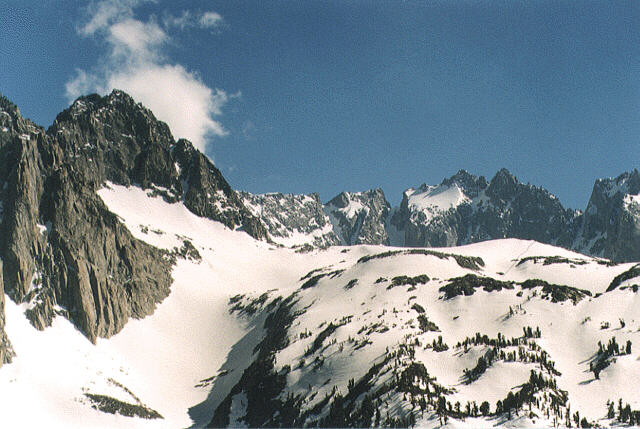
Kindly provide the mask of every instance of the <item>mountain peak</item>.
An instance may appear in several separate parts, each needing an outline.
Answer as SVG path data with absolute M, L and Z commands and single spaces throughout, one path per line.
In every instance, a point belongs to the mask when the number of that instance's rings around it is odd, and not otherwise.
M 506 168 L 501 168 L 496 174 L 491 181 L 487 190 L 487 194 L 492 197 L 502 199 L 509 199 L 514 197 L 517 191 L 517 186 L 519 183 L 516 177 L 509 172 Z
M 449 178 L 442 181 L 441 185 L 449 186 L 456 184 L 461 188 L 465 195 L 471 198 L 477 197 L 481 191 L 485 189 L 488 185 L 486 179 L 482 176 L 478 176 L 471 174 L 462 168 L 454 175 Z
M 13 113 L 19 115 L 19 110 L 17 106 L 10 100 L 5 96 L 1 94 L 0 95 L 0 111 L 3 111 L 9 113 Z

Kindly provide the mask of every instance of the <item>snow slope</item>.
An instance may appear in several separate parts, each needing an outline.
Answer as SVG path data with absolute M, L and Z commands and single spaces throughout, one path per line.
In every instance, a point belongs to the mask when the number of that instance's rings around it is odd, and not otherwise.
M 231 231 L 219 223 L 195 216 L 181 204 L 168 204 L 160 198 L 151 198 L 140 188 L 111 185 L 98 192 L 111 210 L 120 216 L 135 236 L 153 245 L 168 249 L 181 246 L 184 239 L 190 240 L 202 257 L 202 261 L 179 260 L 173 271 L 174 282 L 170 296 L 160 304 L 152 317 L 130 321 L 119 334 L 107 340 L 100 339 L 95 347 L 63 317 L 57 317 L 52 327 L 41 332 L 34 329 L 24 316 L 24 309 L 6 299 L 6 329 L 17 355 L 13 363 L 0 368 L 0 401 L 3 405 L 3 423 L 26 427 L 47 426 L 118 427 L 125 426 L 184 427 L 192 424 L 187 410 L 207 397 L 207 389 L 194 386 L 222 364 L 229 350 L 246 333 L 245 324 L 228 314 L 227 304 L 229 297 L 240 292 L 261 292 L 294 282 L 303 272 L 329 256 L 312 258 L 254 240 L 244 232 Z M 147 406 L 161 414 L 164 420 L 144 420 L 99 412 L 90 407 L 83 393 L 106 394 L 134 404 L 127 393 L 109 383 L 110 377 L 125 386 Z
M 463 191 L 456 183 L 450 186 L 445 185 L 431 186 L 424 185 L 417 189 L 409 189 L 405 191 L 405 195 L 408 200 L 408 204 L 410 208 L 422 211 L 427 215 L 426 220 L 428 222 L 432 218 L 442 212 L 445 212 L 453 208 L 457 207 L 462 203 L 470 201 Z
M 170 204 L 136 187 L 109 185 L 98 194 L 137 238 L 164 249 L 180 248 L 189 240 L 201 257 L 180 258 L 173 270 L 172 292 L 149 318 L 130 321 L 120 333 L 109 339 L 99 339 L 95 347 L 65 319 L 58 316 L 46 331 L 36 331 L 24 317 L 24 308 L 6 299 L 6 330 L 17 354 L 13 363 L 0 368 L 0 400 L 3 424 L 26 427 L 182 427 L 206 425 L 229 396 L 229 424 L 244 425 L 251 402 L 250 392 L 229 394 L 255 359 L 254 348 L 270 333 L 264 329 L 265 320 L 282 301 L 294 295 L 293 308 L 302 311 L 286 329 L 287 345 L 275 351 L 275 370 L 287 374 L 282 399 L 289 393 L 305 398 L 301 410 L 309 410 L 337 392 L 348 393 L 350 380 L 360 380 L 376 362 L 383 367 L 366 392 L 373 393 L 413 363 L 421 362 L 438 384 L 451 391 L 446 396 L 450 403 L 488 400 L 493 413 L 497 401 L 526 381 L 536 364 L 498 360 L 473 383 L 463 383 L 463 370 L 472 368 L 489 347 L 483 345 L 455 346 L 477 332 L 494 338 L 499 332 L 508 338 L 522 336 L 524 326 L 540 327 L 542 334 L 534 342 L 550 356 L 561 375 L 555 377 L 559 389 L 567 391 L 572 410 L 595 421 L 606 415 L 605 400 L 621 397 L 635 409 L 640 408 L 638 348 L 640 344 L 640 298 L 628 288 L 605 292 L 614 277 L 631 268 L 633 264 L 612 265 L 580 254 L 531 241 L 507 239 L 431 251 L 373 246 L 332 247 L 303 254 L 252 239 L 246 234 L 194 215 L 180 203 Z M 513 288 L 489 292 L 477 287 L 472 294 L 447 298 L 440 288 L 465 274 L 515 283 Z M 94 409 L 87 394 L 103 395 L 158 412 L 164 418 L 150 420 L 107 413 Z M 606 344 L 614 335 L 619 343 L 634 342 L 633 354 L 617 356 L 595 381 L 588 364 L 598 349 L 598 340 Z M 505 417 L 450 419 L 449 424 L 460 427 L 497 424 L 523 426 L 552 424 L 539 407 L 536 419 L 520 414 L 507 422 Z M 588 291 L 580 300 L 554 302 L 541 286 L 525 288 L 520 284 L 533 278 Z M 392 417 L 406 416 L 413 406 L 396 390 L 382 394 L 380 409 Z M 431 408 L 418 415 L 418 425 L 435 427 L 440 423 Z M 329 402 L 315 415 L 308 415 L 308 422 L 328 416 Z M 437 352 L 431 345 L 440 336 L 449 349 Z M 436 332 L 419 320 L 421 313 L 438 328 Z M 394 284 L 400 275 L 413 280 L 415 284 Z M 314 277 L 322 274 L 313 285 L 302 287 Z M 412 346 L 413 356 L 403 354 Z M 390 352 L 396 355 L 384 362 Z
M 504 360 L 496 362 L 477 380 L 468 384 L 463 382 L 465 369 L 472 369 L 488 348 L 480 345 L 462 348 L 454 346 L 477 333 L 494 338 L 500 333 L 508 338 L 522 337 L 523 327 L 540 327 L 541 338 L 530 339 L 538 357 L 543 351 L 559 372 L 554 378 L 558 390 L 567 392 L 571 409 L 594 421 L 606 415 L 606 400 L 620 397 L 637 409 L 640 404 L 635 382 L 623 382 L 624 377 L 636 380 L 640 364 L 635 355 L 621 355 L 595 380 L 587 365 L 598 349 L 598 340 L 606 344 L 613 335 L 621 345 L 628 340 L 638 341 L 640 318 L 636 295 L 624 290 L 604 293 L 612 278 L 629 268 L 632 264 L 615 266 L 565 250 L 534 242 L 509 239 L 438 250 L 445 253 L 483 257 L 484 265 L 479 270 L 460 266 L 454 257 L 410 251 L 384 252 L 380 249 L 369 249 L 376 257 L 334 266 L 301 279 L 292 314 L 299 314 L 287 332 L 288 344 L 276 352 L 274 373 L 286 373 L 287 385 L 279 397 L 301 397 L 302 424 L 326 424 L 330 414 L 328 405 L 317 413 L 307 414 L 337 392 L 348 396 L 350 380 L 365 380 L 374 363 L 384 363 L 385 355 L 397 360 L 394 366 L 384 367 L 365 391 L 381 402 L 376 406 L 396 419 L 407 415 L 411 407 L 400 391 L 376 395 L 413 362 L 421 362 L 437 383 L 451 390 L 446 400 L 459 403 L 489 401 L 493 413 L 496 403 L 528 381 L 531 370 L 541 369 L 537 363 Z M 585 291 L 581 299 L 559 298 L 558 302 L 540 286 L 532 288 L 515 284 L 513 288 L 490 292 L 479 289 L 469 296 L 460 295 L 447 300 L 440 288 L 448 284 L 452 278 L 469 274 L 519 282 L 534 278 L 542 278 Z M 560 417 L 544 417 L 546 405 L 534 410 L 536 416 L 498 422 L 507 425 L 550 425 L 565 421 Z M 427 317 L 438 328 L 425 330 L 419 326 L 415 304 L 423 308 Z M 393 284 L 402 275 L 414 279 L 425 274 L 431 279 L 412 286 Z M 235 414 L 251 413 L 246 403 L 231 399 Z M 431 426 L 437 423 L 432 413 L 419 414 L 424 418 L 417 423 Z M 431 345 L 440 336 L 448 349 L 436 351 Z M 309 277 L 331 271 L 312 286 L 307 286 Z M 411 348 L 411 358 L 398 358 L 398 353 Z M 506 346 L 505 352 L 519 352 L 519 346 Z M 626 326 L 618 328 L 622 318 Z M 547 396 L 556 390 L 541 392 Z

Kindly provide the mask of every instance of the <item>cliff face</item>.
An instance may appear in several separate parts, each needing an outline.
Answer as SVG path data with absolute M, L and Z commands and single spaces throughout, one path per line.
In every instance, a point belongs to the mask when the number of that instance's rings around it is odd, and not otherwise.
M 47 131 L 23 118 L 17 108 L 5 98 L 0 99 L 0 196 L 2 203 L 1 231 L 2 288 L 16 303 L 28 303 L 26 314 L 37 329 L 48 327 L 56 315 L 67 317 L 94 343 L 98 337 L 108 337 L 120 331 L 130 317 L 139 318 L 149 315 L 170 292 L 171 268 L 176 256 L 135 239 L 117 217 L 109 211 L 95 191 L 109 182 L 125 185 L 136 185 L 160 194 L 170 202 L 181 201 L 194 213 L 219 221 L 231 228 L 240 228 L 258 239 L 266 239 L 267 233 L 260 221 L 252 216 L 213 164 L 186 140 L 175 142 L 166 124 L 156 120 L 152 113 L 123 92 L 116 91 L 105 97 L 93 95 L 77 99 L 70 108 L 61 113 Z M 0 319 L 0 362 L 9 362 L 13 354 L 10 343 L 4 332 L 3 310 Z M 4 294 L 0 292 L 0 306 L 4 307 Z
M 629 173 L 624 173 L 615 178 L 599 179 L 594 185 L 592 194 L 587 207 L 582 217 L 582 227 L 573 246 L 577 250 L 585 253 L 604 257 L 620 261 L 640 261 L 640 174 L 637 169 Z
M 386 221 L 391 209 L 390 205 L 381 189 L 375 189 L 363 192 L 343 192 L 327 203 L 324 209 L 333 221 L 335 231 L 344 245 L 367 244 L 389 244 L 389 235 L 386 229 Z

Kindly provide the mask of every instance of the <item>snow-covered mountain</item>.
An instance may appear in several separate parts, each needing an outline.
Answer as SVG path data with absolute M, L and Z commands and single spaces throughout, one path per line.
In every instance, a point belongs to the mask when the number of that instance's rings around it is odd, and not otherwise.
M 342 194 L 323 205 L 317 195 L 251 194 L 233 191 L 218 169 L 186 140 L 175 141 L 164 123 L 126 94 L 116 91 L 105 97 L 80 97 L 47 131 L 25 119 L 8 99 L 0 98 L 0 170 L 2 289 L 0 295 L 0 419 L 3 425 L 27 427 L 353 426 L 508 427 L 633 424 L 640 422 L 638 376 L 640 258 L 636 256 L 640 190 L 637 171 L 597 182 L 585 214 L 566 209 L 544 189 L 522 184 L 504 169 L 490 181 L 463 171 L 435 186 L 424 185 L 406 191 L 401 206 L 392 209 L 380 190 Z M 602 256 L 637 262 L 615 263 Z M 565 248 L 588 250 L 590 257 Z
M 467 244 L 490 239 L 507 238 L 524 238 L 567 247 L 571 245 L 575 229 L 574 220 L 577 214 L 572 211 L 564 209 L 558 200 L 544 189 L 530 185 L 519 183 L 515 176 L 504 169 L 498 172 L 489 183 L 482 177 L 474 176 L 462 170 L 436 187 L 423 185 L 417 189 L 409 189 L 404 194 L 400 209 L 392 221 L 398 228 L 405 231 L 405 246 L 447 246 Z
M 363 192 L 342 192 L 323 206 L 318 194 L 300 195 L 273 193 L 263 194 L 239 193 L 244 203 L 251 213 L 262 221 L 273 241 L 284 246 L 302 249 L 323 248 L 333 245 L 376 244 L 389 244 L 389 236 L 386 224 L 391 207 L 380 188 Z
M 0 368 L 1 402 L 7 404 L 4 419 L 29 425 L 48 424 L 95 426 L 272 426 L 329 425 L 360 426 L 368 424 L 438 426 L 445 417 L 455 426 L 545 426 L 566 421 L 567 413 L 608 425 L 606 401 L 621 398 L 635 410 L 640 406 L 640 396 L 631 380 L 639 372 L 636 345 L 640 320 L 637 291 L 640 275 L 637 264 L 615 264 L 537 242 L 512 239 L 491 241 L 454 248 L 395 248 L 380 246 L 336 246 L 304 253 L 263 242 L 190 212 L 182 202 L 169 203 L 152 190 L 106 183 L 97 194 L 137 240 L 166 251 L 187 246 L 173 266 L 171 291 L 151 316 L 129 322 L 117 335 L 91 345 L 63 314 L 54 316 L 52 326 L 38 332 L 24 315 L 30 304 L 6 301 L 7 333 L 16 354 L 12 363 Z M 25 415 L 20 403 L 48 411 Z M 599 351 L 599 342 L 606 348 L 614 337 L 618 352 Z M 631 341 L 631 354 L 626 353 L 627 341 Z
M 172 261 L 190 247 L 185 243 L 169 253 L 134 238 L 131 233 L 105 205 L 95 192 L 107 182 L 125 185 L 137 184 L 172 202 L 180 201 L 193 213 L 222 223 L 230 228 L 240 228 L 256 238 L 266 238 L 267 233 L 260 221 L 251 215 L 238 196 L 211 162 L 186 140 L 175 141 L 166 124 L 156 120 L 152 113 L 123 92 L 115 91 L 105 97 L 94 95 L 78 98 L 70 108 L 59 114 L 52 126 L 46 131 L 22 117 L 18 109 L 4 97 L 0 98 L 2 125 L 0 136 L 0 199 L 2 204 L 0 256 L 2 260 L 3 290 L 15 303 L 28 305 L 26 313 L 36 328 L 45 329 L 58 314 L 67 317 L 94 343 L 99 337 L 109 337 L 121 330 L 130 317 L 141 318 L 153 313 L 156 304 L 170 294 Z M 0 333 L 0 356 L 5 363 L 12 355 L 10 340 Z

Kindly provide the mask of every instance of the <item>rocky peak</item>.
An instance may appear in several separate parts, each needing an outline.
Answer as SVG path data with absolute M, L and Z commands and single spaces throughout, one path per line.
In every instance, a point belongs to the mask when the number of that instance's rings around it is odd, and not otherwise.
M 636 195 L 640 193 L 640 174 L 636 168 L 631 172 L 625 172 L 615 178 L 598 179 L 593 189 L 606 194 L 607 198 L 612 198 L 618 196 L 624 197 L 626 195 Z
M 442 181 L 441 185 L 449 187 L 456 184 L 463 190 L 464 194 L 470 198 L 474 198 L 478 196 L 480 192 L 487 188 L 488 184 L 483 175 L 479 177 L 471 174 L 464 170 L 459 170 L 457 173 L 449 178 Z
M 267 232 L 257 219 L 251 215 L 220 172 L 206 156 L 195 149 L 191 143 L 183 139 L 175 142 L 167 124 L 156 119 L 151 111 L 122 91 L 116 90 L 104 97 L 95 94 L 79 98 L 67 109 L 60 114 L 48 132 L 60 142 L 69 163 L 88 174 L 87 181 L 97 188 L 107 181 L 128 186 L 134 184 L 142 187 L 155 189 L 171 202 L 182 200 L 189 209 L 197 215 L 220 221 L 230 228 L 242 228 L 257 239 L 267 238 Z
M 342 192 L 336 196 L 327 203 L 327 205 L 331 205 L 334 206 L 339 209 L 343 209 L 347 207 L 351 201 L 349 193 L 345 192 Z
M 332 199 L 325 205 L 324 210 L 329 216 L 334 226 L 334 231 L 343 244 L 389 244 L 389 238 L 385 225 L 391 208 L 381 188 L 360 192 L 343 192 Z
M 156 304 L 169 294 L 173 256 L 134 238 L 116 216 L 109 211 L 95 191 L 111 182 L 150 189 L 170 202 L 182 201 L 191 212 L 221 222 L 233 229 L 241 229 L 258 239 L 267 239 L 267 233 L 260 221 L 251 214 L 211 161 L 185 140 L 175 141 L 167 125 L 156 119 L 151 112 L 122 91 L 114 91 L 104 97 L 95 94 L 79 98 L 67 109 L 59 114 L 47 132 L 21 117 L 17 108 L 5 98 L 0 98 L 0 194 L 2 212 L 0 219 L 0 253 L 3 277 L 0 304 L 2 310 L 5 291 L 17 303 L 28 302 L 27 316 L 38 330 L 48 327 L 56 316 L 68 317 L 91 341 L 118 333 L 130 317 L 141 318 L 153 313 Z M 13 353 L 3 329 L 4 320 L 0 311 L 0 362 L 7 362 Z
M 506 201 L 514 197 L 518 191 L 518 187 L 519 183 L 516 177 L 510 173 L 507 169 L 503 168 L 498 171 L 489 184 L 487 191 L 487 195 L 494 199 Z
M 30 140 L 33 141 L 37 140 L 37 135 L 44 136 L 44 129 L 22 116 L 17 106 L 5 97 L 0 94 L 0 135 L 4 135 L 6 141 L 7 137 L 17 138 L 26 141 Z
M 505 169 L 500 169 L 489 184 L 483 177 L 476 177 L 462 170 L 437 186 L 424 186 L 406 191 L 399 210 L 395 213 L 391 223 L 405 234 L 405 246 L 451 246 L 492 239 L 508 237 L 532 239 L 547 243 L 569 246 L 575 236 L 576 225 L 574 212 L 563 208 L 558 200 L 544 189 L 519 183 L 515 177 Z
M 640 174 L 637 169 L 633 171 L 624 173 L 615 178 L 598 179 L 595 183 L 586 209 L 582 217 L 582 228 L 573 246 L 577 250 L 588 254 L 600 256 L 619 261 L 632 261 L 640 259 L 640 196 Z
M 0 127 L 3 127 L 1 132 L 7 132 L 11 129 L 15 128 L 17 120 L 22 119 L 21 115 L 18 108 L 9 100 L 5 96 L 0 95 Z

